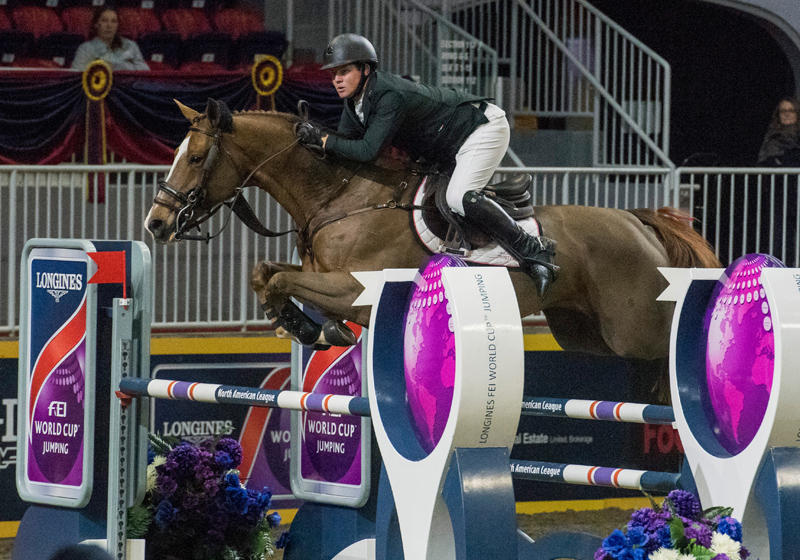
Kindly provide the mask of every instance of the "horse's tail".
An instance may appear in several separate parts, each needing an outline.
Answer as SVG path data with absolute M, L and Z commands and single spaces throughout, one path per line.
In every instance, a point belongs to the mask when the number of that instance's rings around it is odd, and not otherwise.
M 665 249 L 669 258 L 670 266 L 680 268 L 718 268 L 722 267 L 711 246 L 691 225 L 693 219 L 688 213 L 675 208 L 663 207 L 655 210 L 644 208 L 630 210 L 642 223 L 653 228 L 655 234 Z

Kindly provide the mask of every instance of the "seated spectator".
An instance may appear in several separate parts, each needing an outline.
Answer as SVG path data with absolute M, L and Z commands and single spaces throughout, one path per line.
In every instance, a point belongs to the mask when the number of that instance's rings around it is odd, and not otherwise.
M 800 125 L 798 121 L 798 111 L 800 111 L 800 103 L 795 99 L 788 97 L 780 101 L 774 112 L 766 135 L 758 155 L 758 165 L 773 167 L 800 167 Z
M 73 69 L 83 70 L 94 60 L 101 59 L 109 63 L 113 70 L 149 70 L 149 66 L 144 60 L 137 44 L 132 40 L 122 37 L 118 33 L 119 22 L 117 9 L 107 6 L 101 6 L 95 10 L 89 30 L 91 39 L 79 46 L 72 64 Z

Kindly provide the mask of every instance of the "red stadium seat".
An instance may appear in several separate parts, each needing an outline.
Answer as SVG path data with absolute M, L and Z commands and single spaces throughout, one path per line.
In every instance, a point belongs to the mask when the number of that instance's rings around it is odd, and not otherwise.
M 84 36 L 84 39 L 88 39 L 93 12 L 92 8 L 85 6 L 75 6 L 62 9 L 61 18 L 67 32 L 80 34 Z
M 0 30 L 8 30 L 12 28 L 12 23 L 4 10 L 0 10 Z
M 36 39 L 49 34 L 63 31 L 63 25 L 55 10 L 48 8 L 33 6 L 21 6 L 12 11 L 12 19 L 18 29 L 32 33 Z
M 264 31 L 264 23 L 262 15 L 257 11 L 251 9 L 241 8 L 228 8 L 217 13 L 214 17 L 214 24 L 217 30 L 230 35 L 233 40 L 237 40 L 242 35 Z
M 158 18 L 151 9 L 124 7 L 118 8 L 119 23 L 119 31 L 120 35 L 137 40 L 143 34 L 161 31 L 161 24 Z
M 79 46 L 85 39 L 83 34 L 64 32 L 56 32 L 44 36 L 37 40 L 34 50 L 38 59 L 50 60 L 56 63 L 60 67 L 69 68 L 76 52 Z
M 202 33 L 208 33 L 213 31 L 211 24 L 203 11 L 198 9 L 182 8 L 173 8 L 165 11 L 161 18 L 164 30 L 172 32 L 179 33 L 183 39 Z
M 165 70 L 174 69 L 179 66 L 181 53 L 182 42 L 180 34 L 160 31 L 143 34 L 140 36 L 137 42 L 144 58 L 152 70 Z
M 16 30 L 4 30 L 0 32 L 0 65 L 5 66 L 20 66 L 32 50 L 34 43 L 34 39 L 32 33 Z
M 233 43 L 227 34 L 216 32 L 211 32 L 193 36 L 183 41 L 180 70 L 186 71 L 215 72 L 227 69 L 233 49 Z

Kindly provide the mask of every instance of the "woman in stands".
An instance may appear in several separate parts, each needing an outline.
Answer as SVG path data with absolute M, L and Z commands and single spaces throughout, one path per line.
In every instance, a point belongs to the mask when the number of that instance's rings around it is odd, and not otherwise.
M 800 168 L 800 103 L 791 96 L 781 99 L 773 114 L 768 130 L 758 156 L 758 166 Z M 772 253 L 782 258 L 788 267 L 796 267 L 796 259 L 798 195 L 798 176 L 793 174 L 784 178 L 780 176 L 776 178 L 774 203 L 772 199 L 772 181 L 768 178 L 763 192 L 764 206 L 768 208 L 772 205 L 773 240 Z
M 84 70 L 92 61 L 100 59 L 110 64 L 113 70 L 149 70 L 149 66 L 145 62 L 137 44 L 132 40 L 122 37 L 118 33 L 119 21 L 116 9 L 108 6 L 101 6 L 94 11 L 90 26 L 90 40 L 80 45 L 76 52 L 72 65 L 73 69 Z
M 800 103 L 793 98 L 787 97 L 780 101 L 774 112 L 766 135 L 758 156 L 758 162 L 759 166 L 782 167 L 800 167 L 800 123 L 799 119 Z
M 326 135 L 308 122 L 297 128 L 300 142 L 309 147 L 355 161 L 366 162 L 376 159 L 381 149 L 387 146 L 400 148 L 415 158 L 422 158 L 449 168 L 455 164 L 445 197 L 451 209 L 491 237 L 515 258 L 534 281 L 540 297 L 544 298 L 557 270 L 553 263 L 555 241 L 529 235 L 493 200 L 481 192 L 502 160 L 509 143 L 509 127 L 504 111 L 487 100 L 464 92 L 419 84 L 390 73 L 377 70 L 378 60 L 374 47 L 365 37 L 345 33 L 334 38 L 325 49 L 323 69 L 330 70 L 334 87 L 345 103 L 337 134 Z

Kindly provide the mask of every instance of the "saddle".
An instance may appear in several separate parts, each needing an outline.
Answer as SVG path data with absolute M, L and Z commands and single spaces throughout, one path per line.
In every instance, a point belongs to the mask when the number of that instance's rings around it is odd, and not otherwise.
M 451 210 L 446 201 L 446 188 L 450 178 L 446 175 L 428 175 L 424 195 L 422 199 L 422 219 L 430 230 L 443 241 L 444 251 L 459 254 L 489 245 L 493 241 L 487 234 L 469 223 L 462 217 Z M 482 193 L 496 202 L 515 220 L 519 221 L 534 217 L 530 187 L 533 177 L 529 174 L 519 174 L 500 182 L 484 187 Z

